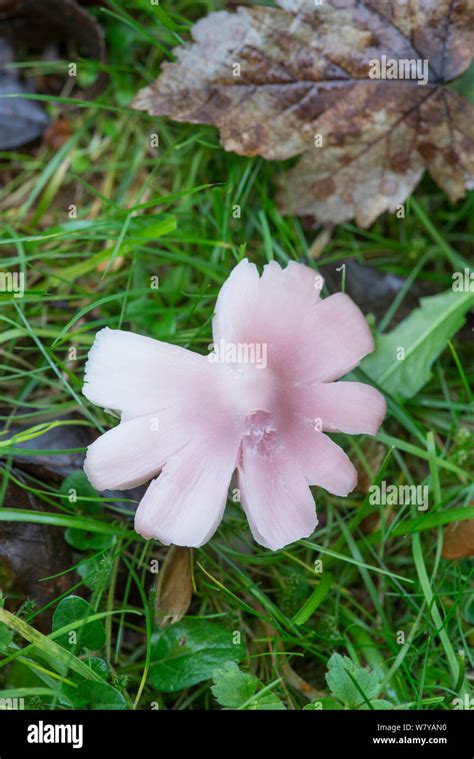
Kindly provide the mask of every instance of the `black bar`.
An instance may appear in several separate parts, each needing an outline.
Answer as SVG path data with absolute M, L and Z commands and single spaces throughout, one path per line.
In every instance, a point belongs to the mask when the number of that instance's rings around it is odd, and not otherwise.
M 165 751 L 182 754 L 186 750 L 213 755 L 242 750 L 246 756 L 261 749 L 267 754 L 273 748 L 294 755 L 320 757 L 325 755 L 331 759 L 341 756 L 385 756 L 454 757 L 458 759 L 472 759 L 474 744 L 474 713 L 468 709 L 464 710 L 422 712 L 402 711 L 210 711 L 0 711 L 0 759 L 21 759 L 25 756 L 96 756 L 98 751 L 106 759 L 116 756 L 130 756 L 137 759 L 139 754 L 158 756 Z M 49 738 L 57 739 L 57 743 L 49 743 Z M 69 738 L 70 744 L 60 741 Z

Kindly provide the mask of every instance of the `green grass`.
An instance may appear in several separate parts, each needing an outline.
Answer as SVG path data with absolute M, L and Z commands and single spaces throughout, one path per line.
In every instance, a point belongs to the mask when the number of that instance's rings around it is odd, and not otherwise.
M 104 620 L 106 639 L 97 656 L 108 663 L 108 681 L 121 694 L 126 708 L 219 709 L 208 680 L 172 693 L 161 692 L 150 681 L 155 575 L 149 570 L 152 557 L 164 560 L 168 549 L 144 541 L 135 532 L 124 501 L 90 496 L 71 504 L 56 481 L 42 478 L 18 458 L 21 442 L 32 440 L 27 465 L 42 453 L 41 436 L 66 414 L 75 416 L 64 424 L 105 431 L 114 421 L 81 396 L 84 361 L 98 328 L 123 327 L 205 353 L 211 340 L 211 320 L 217 292 L 233 266 L 244 254 L 261 266 L 267 261 L 305 260 L 318 231 L 309 231 L 298 218 L 281 216 L 274 202 L 274 178 L 286 166 L 224 153 L 216 129 L 153 119 L 128 107 L 134 92 L 157 77 L 160 63 L 187 33 L 190 21 L 223 4 L 188 0 L 162 4 L 159 14 L 146 1 L 110 3 L 110 11 L 97 14 L 107 30 L 109 85 L 97 102 L 82 102 L 66 115 L 72 126 L 71 138 L 57 151 L 44 147 L 0 155 L 4 178 L 0 191 L 1 270 L 26 272 L 27 291 L 22 299 L 0 299 L 0 407 L 4 433 L 0 438 L 0 531 L 8 523 L 60 528 L 62 542 L 70 529 L 82 530 L 103 540 L 94 547 L 72 551 L 70 564 L 62 570 L 63 591 L 38 606 L 11 579 L 0 550 L 0 583 L 6 600 L 0 618 L 16 635 L 0 656 L 0 696 L 24 695 L 28 708 L 70 708 L 63 697 L 65 684 L 77 692 L 80 680 L 99 679 L 88 656 L 71 654 L 54 641 L 59 633 L 39 622 L 65 597 L 75 593 L 88 598 L 95 619 Z M 229 501 L 224 523 L 210 544 L 193 552 L 194 592 L 188 615 L 241 633 L 246 653 L 241 668 L 254 674 L 292 710 L 308 704 L 307 694 L 329 695 L 325 679 L 329 657 L 336 651 L 379 672 L 384 696 L 397 708 L 450 709 L 455 696 L 468 692 L 473 670 L 474 616 L 471 560 L 447 561 L 441 557 L 443 526 L 452 521 L 474 517 L 472 467 L 474 410 L 472 405 L 473 343 L 466 330 L 448 344 L 435 364 L 432 382 L 403 406 L 389 398 L 389 415 L 379 436 L 383 463 L 375 459 L 369 438 L 340 437 L 344 448 L 372 482 L 430 485 L 430 509 L 424 515 L 409 507 L 372 506 L 364 492 L 340 499 L 319 490 L 315 493 L 321 525 L 313 537 L 274 554 L 254 544 L 239 506 Z M 354 260 L 374 270 L 406 278 L 406 286 L 377 324 L 383 330 L 391 329 L 406 296 L 417 285 L 439 292 L 451 288 L 453 272 L 472 258 L 474 193 L 453 207 L 429 178 L 425 178 L 408 204 L 405 221 L 385 214 L 369 231 L 347 224 L 332 231 L 317 266 Z M 5 499 L 13 487 L 34 500 L 33 508 Z M 159 133 L 160 149 L 150 148 L 150 134 Z M 52 115 L 64 99 L 48 98 Z M 324 560 L 324 574 L 315 574 L 315 561 Z M 72 205 L 77 209 L 77 220 L 68 217 Z M 241 218 L 233 218 L 234 206 L 241 207 Z M 157 275 L 161 286 L 156 290 L 150 284 Z

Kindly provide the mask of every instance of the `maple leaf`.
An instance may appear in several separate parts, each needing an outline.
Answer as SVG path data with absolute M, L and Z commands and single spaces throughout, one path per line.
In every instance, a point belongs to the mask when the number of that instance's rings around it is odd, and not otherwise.
M 133 107 L 180 121 L 217 125 L 224 149 L 248 156 L 259 155 L 271 160 L 284 160 L 303 153 L 301 160 L 281 178 L 278 199 L 282 212 L 314 216 L 321 222 L 341 223 L 354 217 L 360 226 L 369 226 L 384 210 L 394 211 L 407 199 L 427 169 L 454 202 L 474 186 L 474 107 L 445 85 L 467 70 L 474 52 L 474 0 L 321 0 L 277 0 L 279 7 L 252 6 L 213 13 L 197 22 L 191 31 L 195 42 L 175 49 L 176 62 L 164 64 L 158 81 L 138 93 Z

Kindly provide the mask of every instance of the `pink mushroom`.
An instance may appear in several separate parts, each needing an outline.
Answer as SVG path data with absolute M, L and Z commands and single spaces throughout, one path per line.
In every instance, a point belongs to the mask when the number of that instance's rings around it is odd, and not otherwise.
M 237 469 L 241 503 L 256 541 L 274 551 L 311 534 L 317 526 L 315 503 L 309 485 L 318 486 L 337 496 L 347 496 L 356 485 L 357 473 L 346 453 L 324 433 L 328 431 L 375 435 L 386 414 L 384 397 L 368 384 L 338 380 L 374 350 L 373 338 L 363 314 L 347 295 L 339 293 L 321 300 L 322 277 L 309 267 L 291 261 L 284 270 L 275 261 L 265 266 L 261 278 L 255 265 L 243 260 L 235 267 L 219 293 L 213 323 L 214 349 L 207 357 L 164 342 L 120 330 L 102 329 L 97 335 L 86 365 L 84 395 L 96 405 L 121 412 L 121 422 L 89 446 L 84 468 L 91 483 L 97 490 L 130 488 L 152 480 L 138 508 L 135 521 L 136 530 L 145 537 L 183 546 L 200 546 L 210 539 L 222 520 L 232 476 Z

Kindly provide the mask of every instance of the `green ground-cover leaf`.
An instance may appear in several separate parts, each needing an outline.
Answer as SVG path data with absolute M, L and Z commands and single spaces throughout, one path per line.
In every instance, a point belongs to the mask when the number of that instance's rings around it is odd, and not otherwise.
M 220 705 L 229 708 L 234 709 L 238 708 L 247 701 L 252 698 L 260 684 L 259 680 L 252 675 L 242 672 L 234 661 L 224 663 L 220 668 L 214 670 L 213 677 L 214 684 L 211 689 L 214 696 Z
M 22 653 L 28 651 L 41 659 L 46 660 L 53 670 L 62 676 L 66 675 L 69 671 L 74 672 L 85 679 L 99 680 L 100 676 L 89 667 L 71 651 L 67 651 L 56 641 L 41 633 L 22 619 L 5 609 L 0 608 L 0 622 L 19 634 L 31 644 Z
M 282 710 L 286 708 L 280 699 L 272 692 L 266 689 L 260 680 L 254 676 L 241 671 L 235 661 L 229 661 L 214 671 L 213 676 L 214 685 L 210 689 L 220 705 L 228 709 L 267 710 Z
M 105 633 L 104 628 L 100 620 L 95 620 L 78 626 L 77 631 L 73 629 L 64 635 L 58 637 L 57 642 L 68 650 L 77 652 L 85 648 L 92 650 L 98 650 L 105 644 Z M 54 613 L 52 625 L 53 632 L 63 627 L 70 625 L 76 621 L 80 622 L 85 620 L 95 612 L 87 601 L 81 597 L 71 595 L 63 599 L 58 605 Z
M 78 690 L 80 699 L 83 701 L 83 707 L 94 710 L 122 710 L 126 708 L 127 704 L 122 694 L 115 688 L 109 684 L 104 682 L 103 683 L 88 681 L 84 681 L 79 684 Z
M 369 708 L 367 702 L 372 702 L 379 697 L 381 686 L 377 672 L 356 665 L 347 657 L 336 653 L 331 656 L 328 662 L 328 671 L 326 675 L 326 681 L 334 697 L 347 709 L 361 708 L 364 703 Z
M 60 491 L 64 498 L 65 503 L 72 503 L 78 514 L 94 515 L 102 513 L 103 509 L 98 500 L 98 493 L 90 484 L 84 472 L 80 471 L 72 474 L 63 481 Z M 106 548 L 111 545 L 112 536 L 77 528 L 69 527 L 65 532 L 65 539 L 74 549 L 81 550 L 92 549 L 98 551 Z
M 459 293 L 451 290 L 439 294 L 421 299 L 420 307 L 416 309 L 390 333 L 376 336 L 376 351 L 365 358 L 361 365 L 366 374 L 386 391 L 398 399 L 406 399 L 413 398 L 431 378 L 431 368 L 433 363 L 447 346 L 449 341 L 464 325 L 466 312 L 474 306 L 474 292 Z
M 217 623 L 194 619 L 183 619 L 181 622 L 158 631 L 153 635 L 152 654 L 152 665 L 150 671 L 150 679 L 154 686 L 163 691 L 174 691 L 182 689 L 211 678 L 215 669 L 227 661 L 241 661 L 245 655 L 245 648 L 239 640 L 234 643 L 232 631 Z
M 8 628 L 4 623 L 0 623 L 0 653 L 6 650 L 13 639 L 13 631 Z

